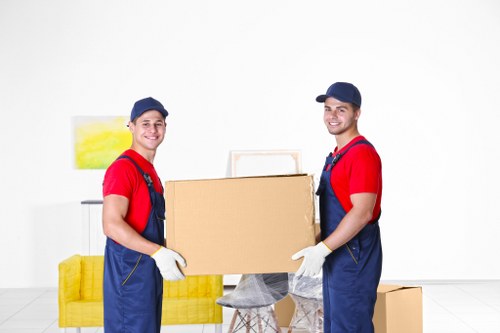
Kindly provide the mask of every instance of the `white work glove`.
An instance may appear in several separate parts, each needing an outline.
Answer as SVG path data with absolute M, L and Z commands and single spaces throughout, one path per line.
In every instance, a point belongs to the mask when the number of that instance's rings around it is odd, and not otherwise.
M 311 277 L 316 275 L 320 272 L 326 257 L 328 255 L 332 252 L 322 241 L 316 245 L 305 248 L 299 251 L 292 256 L 292 260 L 296 260 L 302 257 L 304 257 L 303 261 L 299 269 L 295 274 L 297 277 L 302 275 Z
M 162 276 L 166 280 L 171 280 L 171 281 L 184 279 L 184 276 L 177 266 L 176 262 L 178 262 L 182 267 L 186 267 L 186 263 L 183 257 L 176 252 L 165 247 L 161 246 L 159 250 L 158 250 L 153 254 L 151 256 L 154 260 Z

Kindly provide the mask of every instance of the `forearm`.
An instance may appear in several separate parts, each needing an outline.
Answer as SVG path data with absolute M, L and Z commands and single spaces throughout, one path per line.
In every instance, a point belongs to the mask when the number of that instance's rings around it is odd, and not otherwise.
M 104 232 L 107 236 L 115 241 L 125 247 L 145 254 L 150 255 L 159 249 L 159 245 L 144 238 L 131 227 L 124 221 L 107 221 L 107 227 L 104 228 Z
M 362 230 L 367 223 L 371 220 L 376 199 L 376 194 L 368 193 L 360 193 L 351 195 L 351 200 L 353 206 L 340 222 L 336 228 L 324 241 L 319 243 L 315 246 L 309 246 L 292 255 L 292 259 L 295 260 L 305 257 L 299 269 L 296 273 L 298 275 L 313 276 L 319 273 L 326 257 L 333 251 L 342 246 L 350 240 Z
M 358 234 L 371 219 L 371 211 L 360 209 L 356 209 L 354 206 L 344 217 L 341 221 L 338 226 L 323 242 L 333 251 L 345 244 Z
M 145 254 L 150 255 L 159 249 L 159 245 L 152 242 L 144 238 L 129 225 L 125 220 L 128 209 L 128 198 L 118 195 L 109 195 L 104 197 L 103 208 L 103 213 L 102 217 L 104 234 L 118 243 L 128 248 Z

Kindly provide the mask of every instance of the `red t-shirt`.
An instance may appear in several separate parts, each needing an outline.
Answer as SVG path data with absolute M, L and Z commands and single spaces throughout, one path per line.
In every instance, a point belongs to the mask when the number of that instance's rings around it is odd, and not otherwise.
M 381 209 L 380 207 L 382 194 L 382 169 L 380 157 L 376 151 L 372 146 L 365 144 L 357 144 L 348 151 L 338 162 L 332 170 L 330 181 L 334 192 L 340 203 L 346 212 L 349 212 L 353 206 L 350 197 L 351 194 L 360 193 L 373 193 L 377 194 L 376 203 L 374 208 L 372 220 L 378 217 Z M 335 147 L 334 154 L 345 152 L 348 147 L 361 140 L 366 140 L 362 135 L 355 138 L 339 151 Z
M 133 162 L 126 158 L 122 158 L 114 161 L 108 168 L 105 174 L 103 184 L 103 197 L 112 194 L 120 195 L 128 198 L 129 202 L 128 210 L 125 219 L 131 227 L 139 233 L 143 232 L 147 224 L 151 208 L 151 202 L 146 181 Z M 134 150 L 130 149 L 121 154 L 131 157 L 140 167 L 145 173 L 149 174 L 153 181 L 154 189 L 163 195 L 163 188 L 160 180 L 152 164 Z

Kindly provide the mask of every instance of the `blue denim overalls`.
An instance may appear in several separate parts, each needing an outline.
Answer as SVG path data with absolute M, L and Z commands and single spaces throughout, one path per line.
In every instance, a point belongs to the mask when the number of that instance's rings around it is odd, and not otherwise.
M 350 241 L 327 256 L 323 268 L 324 333 L 374 333 L 372 319 L 376 297 L 376 291 L 380 279 L 382 266 L 382 252 L 378 220 L 380 215 L 373 223 L 367 225 Z M 326 239 L 336 228 L 346 213 L 335 195 L 330 182 L 332 169 L 342 156 L 348 153 L 349 149 L 358 144 L 371 144 L 364 139 L 353 144 L 340 154 L 328 156 L 322 173 L 319 187 L 316 194 L 319 195 L 320 207 L 321 239 Z
M 163 279 L 153 259 L 149 256 L 127 248 L 107 238 L 105 253 L 104 284 L 104 329 L 106 333 L 159 333 L 161 328 L 161 321 L 163 286 Z M 143 171 L 133 159 L 123 154 L 120 158 L 126 158 L 132 161 L 144 178 L 148 186 L 152 206 L 146 227 L 141 236 L 159 245 L 164 245 L 164 228 L 165 206 L 163 195 L 154 190 L 153 182 L 148 174 Z

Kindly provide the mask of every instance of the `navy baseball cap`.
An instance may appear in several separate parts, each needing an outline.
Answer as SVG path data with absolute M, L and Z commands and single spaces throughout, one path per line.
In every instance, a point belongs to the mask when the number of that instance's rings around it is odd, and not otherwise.
M 359 107 L 361 107 L 361 95 L 359 91 L 353 84 L 345 82 L 336 82 L 329 87 L 325 95 L 319 95 L 316 99 L 317 102 L 322 103 L 329 97 L 332 97 L 340 101 L 357 105 Z
M 149 97 L 136 101 L 131 112 L 130 121 L 134 121 L 137 117 L 141 116 L 144 112 L 151 110 L 156 110 L 160 112 L 163 116 L 165 119 L 168 115 L 168 112 L 163 106 L 160 102 L 151 97 Z

